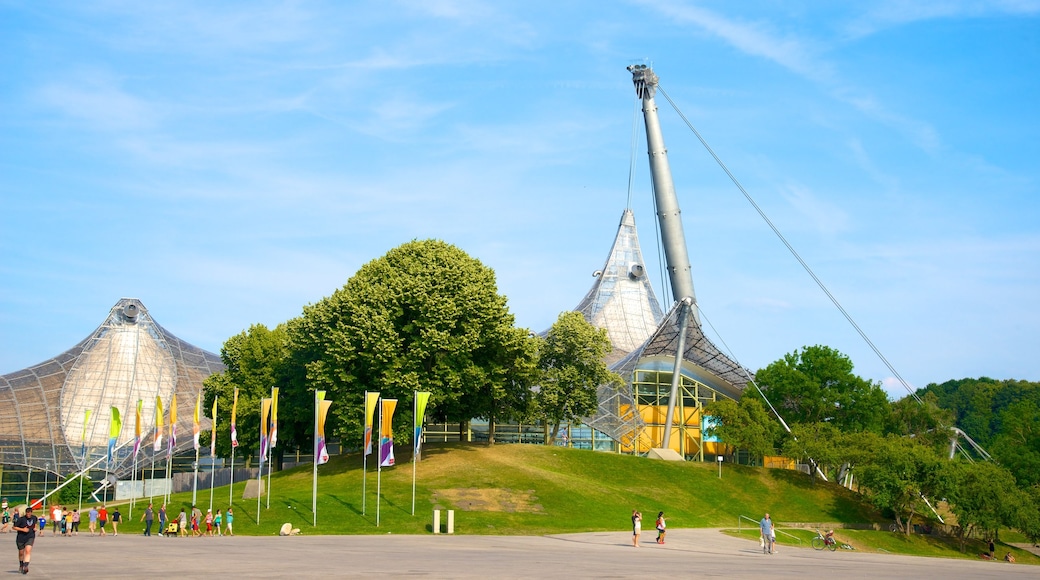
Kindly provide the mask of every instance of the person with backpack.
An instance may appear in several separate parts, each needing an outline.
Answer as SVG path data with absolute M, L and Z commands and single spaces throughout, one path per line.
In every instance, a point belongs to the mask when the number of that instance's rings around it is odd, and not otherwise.
M 657 541 L 658 544 L 663 544 L 666 542 L 664 540 L 666 532 L 666 526 L 664 514 L 662 510 L 658 515 L 656 522 L 656 528 L 658 532 Z

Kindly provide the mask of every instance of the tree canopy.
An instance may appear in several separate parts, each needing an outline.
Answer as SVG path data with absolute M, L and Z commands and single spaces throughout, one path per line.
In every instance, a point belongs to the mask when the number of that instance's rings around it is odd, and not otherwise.
M 364 391 L 379 391 L 383 397 L 411 401 L 415 390 L 431 391 L 429 414 L 441 420 L 465 422 L 472 418 L 494 414 L 509 388 L 526 386 L 522 376 L 531 365 L 535 350 L 526 330 L 516 328 L 504 296 L 498 294 L 494 272 L 458 248 L 436 239 L 409 242 L 364 265 L 344 286 L 325 299 L 305 308 L 303 316 L 289 326 L 290 344 L 298 380 L 305 380 L 311 389 L 327 390 L 329 399 L 339 402 L 330 409 L 332 433 L 353 445 L 360 442 L 363 426 L 360 410 Z M 397 435 L 407 434 L 411 417 L 409 405 L 401 404 L 395 422 Z
M 549 444 L 553 444 L 563 421 L 575 420 L 594 414 L 597 408 L 597 388 L 602 384 L 622 381 L 621 377 L 610 371 L 603 359 L 611 351 L 611 344 L 604 329 L 597 328 L 588 323 L 580 312 L 563 312 L 549 330 L 541 346 L 538 363 L 540 373 L 538 387 L 535 397 L 535 413 L 549 428 Z
M 756 381 L 765 394 L 788 423 L 813 423 L 828 422 L 844 432 L 868 431 L 881 432 L 889 410 L 889 402 L 879 383 L 871 382 L 853 374 L 853 364 L 847 356 L 830 347 L 816 345 L 787 354 L 781 359 L 756 372 Z
M 231 415 L 235 388 L 239 389 L 236 423 L 240 454 L 255 453 L 259 450 L 260 400 L 271 396 L 272 387 L 280 387 L 279 422 L 279 449 L 293 448 L 306 440 L 307 426 L 314 419 L 305 411 L 292 404 L 294 393 L 284 388 L 288 356 L 286 325 L 282 324 L 270 329 L 261 324 L 254 324 L 247 330 L 228 339 L 221 349 L 221 358 L 227 369 L 222 373 L 212 375 L 204 381 L 203 412 L 209 415 L 214 398 L 218 397 L 218 414 L 215 424 L 216 433 L 229 434 Z M 217 439 L 217 452 L 222 455 L 231 455 L 230 436 L 222 436 Z
M 728 399 L 720 399 L 710 403 L 705 407 L 704 414 L 713 418 L 706 431 L 706 435 L 716 437 L 734 448 L 747 450 L 751 455 L 759 458 L 775 453 L 774 442 L 780 430 L 780 424 L 771 417 L 757 398 L 749 397 L 742 397 L 739 402 Z

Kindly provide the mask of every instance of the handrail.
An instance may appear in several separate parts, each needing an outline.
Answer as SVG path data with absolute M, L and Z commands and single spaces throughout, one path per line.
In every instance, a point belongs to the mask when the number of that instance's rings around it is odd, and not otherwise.
M 760 520 L 756 520 L 752 518 L 742 515 L 738 515 L 738 534 L 741 530 L 741 520 L 747 520 L 755 524 L 756 528 L 760 527 Z M 802 543 L 802 539 L 792 534 L 783 531 L 775 527 L 774 523 L 774 531 L 794 539 L 800 544 Z

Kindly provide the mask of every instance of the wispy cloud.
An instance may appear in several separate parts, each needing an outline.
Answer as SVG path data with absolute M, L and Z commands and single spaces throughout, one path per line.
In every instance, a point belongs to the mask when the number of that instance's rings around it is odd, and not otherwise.
M 809 79 L 823 81 L 833 76 L 833 66 L 818 56 L 820 50 L 809 38 L 779 33 L 765 21 L 757 22 L 745 22 L 727 18 L 715 12 L 682 2 L 661 2 L 648 0 L 641 3 L 660 12 L 679 24 L 691 24 L 722 39 L 744 53 L 765 58 Z
M 103 70 L 80 70 L 61 80 L 45 84 L 37 90 L 39 103 L 56 111 L 61 115 L 94 130 L 110 132 L 137 131 L 154 128 L 161 120 L 162 114 L 147 101 L 136 96 L 125 90 L 117 77 Z
M 848 215 L 844 210 L 814 194 L 809 187 L 796 184 L 789 184 L 781 189 L 780 193 L 784 198 L 803 218 L 800 222 L 811 224 L 816 230 L 825 235 L 830 236 L 847 229 L 849 220 Z
M 883 30 L 921 21 L 952 18 L 976 18 L 1007 14 L 1016 15 L 1031 15 L 1040 14 L 1040 0 L 884 0 L 868 4 L 869 8 L 865 12 L 848 23 L 845 29 L 852 38 L 868 36 Z

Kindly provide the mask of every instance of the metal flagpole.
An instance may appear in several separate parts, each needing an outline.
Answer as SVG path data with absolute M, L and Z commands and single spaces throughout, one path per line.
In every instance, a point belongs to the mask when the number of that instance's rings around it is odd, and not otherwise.
M 268 466 L 267 484 L 266 495 L 266 509 L 270 508 L 271 479 L 272 447 L 269 443 L 268 448 L 268 454 L 267 458 Z
M 269 433 L 268 456 L 268 471 L 267 494 L 266 508 L 270 509 L 271 481 L 271 477 L 273 453 L 273 449 L 277 443 L 277 431 L 278 427 L 277 422 L 278 396 L 279 391 L 278 387 L 272 387 L 271 396 L 270 426 Z
M 317 471 L 319 458 L 318 441 L 319 443 L 318 423 L 319 419 L 318 415 L 320 411 L 319 407 L 320 403 L 319 392 L 315 389 L 314 400 L 314 435 L 313 458 L 312 491 L 312 516 L 313 520 L 312 525 L 316 527 L 316 517 L 317 479 Z
M 229 487 L 229 501 L 228 505 L 231 506 L 233 501 L 233 492 L 235 469 L 234 465 L 235 459 L 235 455 L 236 447 L 232 446 L 231 463 L 231 481 Z
M 231 421 L 231 443 L 232 447 L 231 462 L 231 476 L 229 490 L 229 501 L 228 506 L 231 507 L 233 500 L 233 491 L 235 470 L 235 454 L 238 444 L 237 438 L 236 423 L 238 391 L 237 386 L 234 390 L 232 410 Z
M 210 498 L 209 509 L 212 514 L 214 487 L 215 458 L 216 436 L 216 422 L 217 398 L 215 395 L 211 414 L 212 423 L 211 434 L 210 457 Z
M 154 449 L 153 451 L 153 455 L 151 459 L 151 466 L 150 464 L 151 472 L 151 480 L 153 481 L 153 485 L 150 491 L 154 492 L 154 472 L 155 464 Z M 153 504 L 153 493 L 149 495 L 149 502 Z
M 129 510 L 128 517 L 132 522 L 133 513 L 133 509 L 135 504 L 136 494 L 136 476 L 137 472 L 138 460 L 137 456 L 135 453 L 133 464 L 133 468 L 131 492 L 131 500 Z
M 366 490 L 367 480 L 367 457 L 368 455 L 367 442 L 363 441 L 363 445 L 367 448 L 363 448 L 363 475 L 362 498 L 362 512 L 364 516 L 366 512 L 366 504 L 367 494 Z M 362 429 L 367 429 L 367 413 L 368 391 L 366 390 L 364 394 L 363 405 L 363 421 L 365 421 Z
M 411 514 L 415 515 L 416 478 L 416 468 L 418 457 L 417 448 L 418 450 L 417 441 L 413 441 L 413 455 L 412 459 L 413 467 L 412 496 Z M 418 391 L 414 391 L 413 398 L 413 425 L 420 420 L 417 415 L 418 413 Z M 416 431 L 413 427 L 413 433 Z
M 380 521 L 380 504 L 381 482 L 382 447 L 381 436 L 377 441 L 377 503 L 376 524 L 378 528 Z M 382 430 L 384 418 L 382 406 L 380 403 L 379 421 L 380 431 Z

